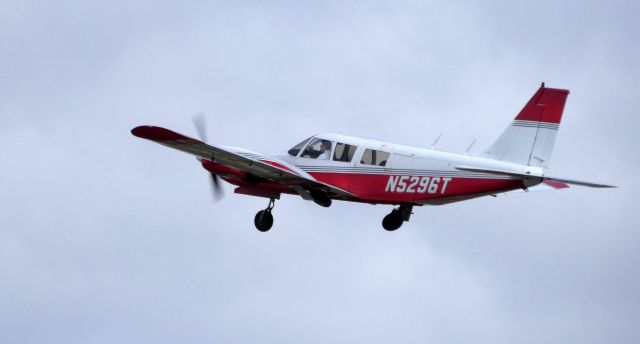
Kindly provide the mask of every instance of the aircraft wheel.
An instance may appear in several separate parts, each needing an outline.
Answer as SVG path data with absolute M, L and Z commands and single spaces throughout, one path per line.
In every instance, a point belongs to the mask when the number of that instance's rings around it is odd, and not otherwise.
M 392 231 L 396 230 L 401 227 L 402 223 L 403 223 L 403 219 L 399 211 L 394 210 L 389 215 L 385 216 L 382 222 L 383 228 L 388 231 Z
M 270 210 L 262 210 L 257 213 L 254 219 L 254 223 L 257 229 L 262 232 L 266 232 L 270 230 L 273 224 L 273 217 Z

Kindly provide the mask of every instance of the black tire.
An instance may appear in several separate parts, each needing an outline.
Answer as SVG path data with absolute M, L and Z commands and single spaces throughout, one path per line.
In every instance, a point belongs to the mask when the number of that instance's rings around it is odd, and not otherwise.
M 394 231 L 401 227 L 402 223 L 403 223 L 403 219 L 399 212 L 395 211 L 392 211 L 392 212 L 383 218 L 382 224 L 383 228 L 388 231 Z
M 262 232 L 266 232 L 270 230 L 273 224 L 273 217 L 270 210 L 262 210 L 257 213 L 254 219 L 254 223 L 257 229 Z

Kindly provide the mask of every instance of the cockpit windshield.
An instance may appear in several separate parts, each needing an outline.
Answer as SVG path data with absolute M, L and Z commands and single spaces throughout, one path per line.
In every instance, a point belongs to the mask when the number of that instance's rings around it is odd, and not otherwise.
M 304 150 L 301 155 L 302 158 L 307 158 L 323 160 L 329 160 L 331 156 L 331 152 L 333 144 L 331 141 L 323 139 L 318 138 L 314 138 L 307 146 Z
M 297 156 L 300 151 L 311 138 L 308 138 L 296 145 L 288 151 L 288 154 L 295 157 L 296 156 Z

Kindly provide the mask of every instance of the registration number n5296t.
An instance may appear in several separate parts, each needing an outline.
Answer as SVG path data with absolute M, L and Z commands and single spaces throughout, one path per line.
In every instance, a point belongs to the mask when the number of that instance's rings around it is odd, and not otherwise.
M 448 184 L 453 179 L 449 177 L 440 178 L 442 177 L 410 176 L 403 175 L 405 176 L 390 176 L 385 191 L 388 192 L 411 193 L 426 193 L 433 194 L 437 193 L 444 194 Z

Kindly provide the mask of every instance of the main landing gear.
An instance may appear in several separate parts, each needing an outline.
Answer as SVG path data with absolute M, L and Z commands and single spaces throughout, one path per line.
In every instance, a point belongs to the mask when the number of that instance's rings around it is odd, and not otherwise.
M 388 231 L 394 231 L 401 227 L 404 221 L 409 221 L 413 205 L 401 205 L 398 209 L 394 209 L 391 213 L 384 217 L 382 224 L 383 228 Z
M 256 215 L 254 219 L 254 223 L 257 229 L 262 232 L 266 232 L 270 230 L 273 224 L 273 216 L 271 212 L 275 205 L 275 199 L 271 197 L 268 207 L 264 210 L 259 211 Z
M 394 231 L 402 226 L 403 222 L 408 221 L 412 213 L 413 205 L 404 204 L 396 209 L 393 209 L 390 214 L 384 217 L 382 224 L 383 228 L 388 231 Z M 262 232 L 267 232 L 273 227 L 273 219 L 272 210 L 275 205 L 275 198 L 271 198 L 267 208 L 258 212 L 255 216 L 254 223 L 257 229 Z

